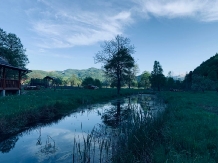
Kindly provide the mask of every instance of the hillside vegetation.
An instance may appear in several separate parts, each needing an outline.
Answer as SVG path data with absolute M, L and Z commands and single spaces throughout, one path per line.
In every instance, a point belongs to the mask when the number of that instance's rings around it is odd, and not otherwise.
M 98 80 L 103 81 L 104 79 L 104 74 L 102 70 L 100 69 L 94 68 L 91 68 L 87 69 L 80 70 L 76 69 L 69 69 L 62 71 L 50 71 L 36 70 L 32 70 L 32 72 L 27 75 L 29 79 L 32 78 L 39 78 L 41 79 L 45 77 L 46 76 L 58 77 L 63 78 L 70 78 L 73 74 L 77 76 L 78 78 L 83 79 L 87 77 L 91 77 L 95 79 L 100 79 Z
M 215 56 L 214 56 L 209 59 L 205 61 L 199 66 L 195 69 L 194 68 L 193 74 L 197 74 L 198 75 L 203 76 L 210 79 L 210 80 L 217 81 L 218 79 L 218 53 L 216 53 Z

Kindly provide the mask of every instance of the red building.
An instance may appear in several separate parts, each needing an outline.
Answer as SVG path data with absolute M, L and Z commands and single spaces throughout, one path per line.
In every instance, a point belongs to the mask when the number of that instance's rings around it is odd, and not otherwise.
M 22 76 L 27 74 L 27 73 L 31 72 L 30 70 L 22 68 L 16 67 L 13 66 L 8 63 L 8 61 L 1 57 L 0 58 L 0 94 L 5 97 L 6 91 L 15 92 L 20 95 L 21 86 L 21 82 Z

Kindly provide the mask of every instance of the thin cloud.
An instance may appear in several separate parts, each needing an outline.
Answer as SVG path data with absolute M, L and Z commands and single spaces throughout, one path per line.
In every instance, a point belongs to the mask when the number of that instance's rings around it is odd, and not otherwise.
M 65 5 L 63 9 L 60 6 L 56 7 L 44 0 L 42 0 L 37 2 L 43 2 L 47 9 L 46 13 L 45 11 L 38 12 L 40 19 L 36 20 L 35 19 L 31 21 L 32 29 L 35 32 L 40 36 L 37 41 L 37 45 L 42 48 L 64 48 L 76 46 L 81 45 L 90 45 L 95 43 L 101 41 L 107 40 L 112 38 L 118 34 L 122 34 L 125 27 L 133 22 L 130 11 L 118 11 L 111 13 L 108 11 L 106 12 L 84 11 L 77 7 L 73 7 L 72 11 L 72 6 L 68 8 Z M 39 11 L 31 9 L 31 12 L 26 12 L 31 19 L 31 15 L 34 15 L 33 11 Z
M 144 17 L 148 19 L 152 17 L 162 17 L 171 19 L 174 18 L 187 17 L 199 20 L 199 21 L 210 22 L 218 21 L 218 0 L 135 0 L 129 1 L 127 0 L 104 2 L 98 0 L 94 0 L 94 2 L 88 1 L 85 3 L 64 0 L 63 2 L 51 0 L 37 0 L 38 5 L 34 8 L 27 10 L 26 13 L 30 18 L 31 28 L 38 36 L 35 44 L 41 48 L 66 48 L 84 45 L 91 45 L 106 40 L 112 39 L 115 35 L 124 33 L 126 27 L 132 24 L 139 19 L 138 14 L 143 14 Z
M 166 0 L 134 0 L 134 2 L 138 5 L 137 10 L 142 13 L 148 18 L 152 17 L 150 16 L 159 17 L 175 18 L 182 17 L 190 17 L 195 18 L 201 21 L 205 21 L 207 22 L 214 21 L 218 21 L 218 1 L 216 0 Z

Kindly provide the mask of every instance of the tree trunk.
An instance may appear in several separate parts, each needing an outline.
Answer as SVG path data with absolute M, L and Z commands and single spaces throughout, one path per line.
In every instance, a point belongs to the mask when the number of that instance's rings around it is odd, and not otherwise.
M 121 82 L 119 77 L 117 80 L 117 94 L 120 95 L 120 91 L 121 83 L 119 82 Z
M 120 111 L 121 113 L 120 101 L 118 101 L 117 104 L 117 109 L 116 122 L 117 127 L 120 123 L 121 119 Z
M 121 70 L 117 69 L 117 94 L 120 95 L 120 91 L 121 83 L 120 75 L 120 71 Z

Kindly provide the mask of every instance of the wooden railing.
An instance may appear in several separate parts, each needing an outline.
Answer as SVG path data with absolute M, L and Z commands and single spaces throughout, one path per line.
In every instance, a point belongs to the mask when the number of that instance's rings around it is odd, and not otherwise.
M 10 89 L 19 88 L 19 80 L 7 80 L 6 78 L 5 83 L 5 89 Z M 4 79 L 0 79 L 0 88 L 2 88 L 3 90 L 4 86 Z

